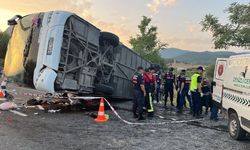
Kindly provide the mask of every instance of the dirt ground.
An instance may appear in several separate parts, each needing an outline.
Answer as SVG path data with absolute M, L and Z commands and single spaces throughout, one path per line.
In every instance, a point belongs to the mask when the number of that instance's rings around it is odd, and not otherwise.
M 250 150 L 250 138 L 248 137 L 242 141 L 236 141 L 231 139 L 227 131 L 227 121 L 220 116 L 218 122 L 211 121 L 208 116 L 204 116 L 202 120 L 189 121 L 195 119 L 190 115 L 188 110 L 184 110 L 184 114 L 177 114 L 175 108 L 165 110 L 161 105 L 155 105 L 156 113 L 155 117 L 141 122 L 148 124 L 142 125 L 130 125 L 123 122 L 118 118 L 114 114 L 110 109 L 104 112 L 110 116 L 108 122 L 101 124 L 95 123 L 92 114 L 98 112 L 95 110 L 89 110 L 73 111 L 62 113 L 49 113 L 36 109 L 26 109 L 22 108 L 16 111 L 29 115 L 25 117 L 15 114 L 9 111 L 0 111 L 0 150 L 45 150 L 49 149 L 71 150 L 121 149 L 128 150 L 134 149 L 149 150 L 165 149 L 174 150 L 184 149 L 207 150 L 215 149 L 234 150 Z M 11 84 L 9 87 L 10 92 L 15 95 L 14 102 L 20 106 L 33 96 L 30 94 L 42 94 L 44 93 L 30 89 L 19 87 Z M 132 103 L 129 101 L 116 101 L 111 103 L 123 119 L 133 122 L 139 122 L 132 117 L 131 107 Z M 156 124 L 165 122 L 163 124 Z M 156 123 L 155 125 L 151 123 Z

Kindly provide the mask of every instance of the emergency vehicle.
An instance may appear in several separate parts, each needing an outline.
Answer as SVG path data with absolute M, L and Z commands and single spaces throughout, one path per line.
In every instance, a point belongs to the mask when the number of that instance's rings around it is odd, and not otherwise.
M 213 100 L 217 106 L 221 107 L 223 113 L 228 120 L 228 128 L 230 136 L 234 139 L 238 140 L 244 138 L 247 132 L 250 133 L 250 69 L 250 54 L 244 54 L 232 56 L 228 58 L 218 58 L 216 62 L 214 74 L 213 87 Z

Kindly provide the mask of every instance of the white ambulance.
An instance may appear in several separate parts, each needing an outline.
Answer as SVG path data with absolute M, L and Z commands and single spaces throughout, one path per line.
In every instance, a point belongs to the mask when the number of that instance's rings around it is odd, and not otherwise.
M 237 140 L 241 139 L 245 136 L 247 132 L 250 133 L 250 70 L 248 72 L 248 68 L 250 69 L 250 54 L 246 54 L 242 55 L 231 56 L 230 58 L 218 58 L 216 62 L 214 74 L 213 87 L 213 101 L 220 106 L 228 120 L 228 127 L 230 135 L 232 138 Z

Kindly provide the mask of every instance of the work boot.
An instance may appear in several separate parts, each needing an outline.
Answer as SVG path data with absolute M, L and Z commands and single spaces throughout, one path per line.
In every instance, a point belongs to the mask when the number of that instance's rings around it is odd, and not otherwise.
M 178 109 L 177 112 L 177 113 L 181 114 L 182 113 L 182 109 Z
M 205 111 L 205 115 L 208 115 L 208 111 Z
M 140 114 L 138 120 L 145 120 L 145 119 L 142 114 Z
M 136 114 L 134 114 L 134 118 L 138 118 L 139 116 Z

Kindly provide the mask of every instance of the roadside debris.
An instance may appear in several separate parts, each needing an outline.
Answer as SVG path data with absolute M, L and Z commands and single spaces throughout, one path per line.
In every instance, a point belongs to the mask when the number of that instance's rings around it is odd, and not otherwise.
M 4 110 L 4 111 L 13 109 L 17 109 L 17 105 L 13 102 L 5 102 L 1 104 L 0 105 L 0 110 Z
M 27 117 L 28 115 L 15 110 L 11 110 L 9 111 L 20 116 Z
M 48 113 L 56 113 L 61 111 L 61 109 L 57 109 L 59 110 L 48 110 Z

